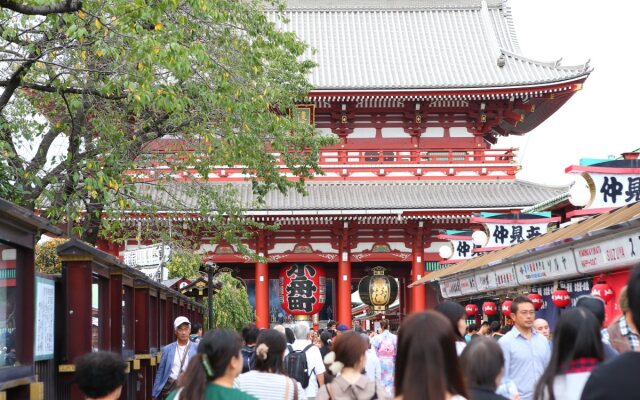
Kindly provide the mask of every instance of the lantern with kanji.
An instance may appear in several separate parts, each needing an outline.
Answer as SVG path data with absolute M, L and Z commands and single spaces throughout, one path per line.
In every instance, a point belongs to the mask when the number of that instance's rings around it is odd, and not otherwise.
M 541 295 L 537 293 L 534 292 L 527 295 L 527 296 L 532 302 L 534 306 L 535 310 L 539 310 L 543 305 L 543 299 Z
M 376 312 L 385 312 L 392 303 L 396 300 L 398 293 L 398 283 L 394 278 L 386 274 L 386 268 L 378 266 L 371 269 L 369 274 L 359 281 L 358 290 L 360 297 L 364 304 L 368 305 L 370 310 Z
M 483 313 L 488 316 L 492 316 L 496 314 L 497 312 L 497 307 L 495 303 L 490 301 L 488 301 L 483 303 L 482 308 Z
M 556 307 L 563 308 L 567 306 L 571 303 L 571 300 L 570 295 L 568 291 L 564 289 L 556 289 L 552 294 L 551 298 L 553 303 Z
M 289 314 L 303 318 L 308 317 L 319 312 L 323 307 L 326 300 L 326 277 L 323 269 L 315 265 L 299 263 L 282 268 L 280 272 L 280 278 L 279 297 L 282 308 Z
M 477 314 L 478 310 L 478 306 L 475 304 L 467 304 L 465 307 L 465 311 L 468 316 L 474 316 Z
M 597 296 L 604 300 L 607 304 L 614 296 L 613 290 L 606 282 L 600 282 L 593 286 L 591 293 L 593 296 Z
M 502 302 L 501 309 L 502 314 L 507 317 L 511 315 L 511 312 L 512 300 L 506 300 Z

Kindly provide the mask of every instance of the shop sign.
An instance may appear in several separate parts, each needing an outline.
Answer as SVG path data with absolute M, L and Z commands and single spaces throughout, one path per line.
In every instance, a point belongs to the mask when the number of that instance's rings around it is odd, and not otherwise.
M 440 281 L 440 285 L 442 296 L 445 298 L 449 298 L 458 296 L 462 296 L 459 280 L 457 279 L 451 279 L 447 280 Z
M 521 262 L 515 264 L 518 282 L 521 284 L 526 284 L 546 280 L 552 280 L 561 278 L 565 278 L 578 275 L 576 264 L 572 253 L 569 249 L 555 254 L 543 257 L 537 257 Z
M 517 275 L 516 275 L 514 267 L 506 267 L 495 270 L 496 283 L 498 288 L 504 288 L 518 286 Z
M 632 233 L 628 233 L 614 238 L 593 243 L 586 246 L 578 247 L 574 249 L 574 254 L 577 261 L 577 267 L 580 272 L 589 274 L 595 272 L 620 268 L 629 266 L 640 261 L 640 231 L 637 230 Z
M 619 207 L 627 205 L 640 200 L 640 175 L 634 174 L 598 173 L 591 172 L 587 175 L 591 180 L 590 184 L 592 192 L 592 198 L 591 203 L 584 209 L 593 209 Z
M 478 291 L 477 287 L 476 286 L 476 282 L 475 275 L 471 275 L 469 276 L 463 277 L 459 279 L 460 289 L 461 293 L 464 295 L 477 293 Z
M 482 292 L 496 289 L 497 285 L 495 271 L 491 270 L 475 274 L 476 279 L 475 280 L 478 291 Z
M 522 223 L 487 223 L 485 224 L 489 232 L 488 243 L 483 247 L 488 248 L 501 248 L 522 242 L 547 233 L 549 222 L 530 224 Z

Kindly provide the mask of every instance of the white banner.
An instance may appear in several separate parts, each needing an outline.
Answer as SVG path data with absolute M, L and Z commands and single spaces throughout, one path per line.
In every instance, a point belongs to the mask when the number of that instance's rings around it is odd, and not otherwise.
M 505 288 L 518 286 L 517 278 L 514 267 L 506 267 L 495 270 L 496 284 L 498 288 Z
M 580 272 L 585 273 L 589 273 L 626 267 L 634 264 L 640 262 L 640 230 L 636 230 L 620 236 L 596 242 L 589 245 L 575 248 L 574 252 L 577 262 L 577 267 Z
M 485 225 L 489 231 L 488 242 L 483 248 L 498 248 L 513 245 L 546 233 L 547 229 L 549 223 L 538 223 L 534 224 L 518 223 L 503 223 L 485 223 Z
M 482 292 L 490 290 L 494 290 L 498 287 L 497 285 L 495 271 L 491 270 L 488 271 L 476 273 L 475 278 L 476 284 L 478 291 Z
M 440 286 L 441 292 L 444 298 L 449 298 L 463 295 L 462 294 L 460 288 L 460 284 L 458 279 L 450 279 L 446 280 L 440 281 Z
M 571 277 L 579 275 L 577 269 L 573 253 L 569 250 L 565 250 L 548 256 L 529 259 L 515 264 L 515 268 L 519 284 L 525 284 Z
M 171 252 L 171 247 L 167 245 L 164 245 L 159 244 L 137 249 L 125 251 L 124 258 L 125 264 L 131 267 L 149 266 L 158 265 L 162 262 L 160 261 L 167 262 Z
M 597 173 L 589 172 L 588 175 L 594 186 L 590 185 L 592 196 L 592 201 L 585 209 L 591 209 L 620 207 L 640 200 L 640 175 L 636 174 Z
M 36 292 L 34 342 L 34 361 L 53 359 L 54 353 L 54 336 L 55 308 L 55 284 L 53 280 L 36 277 Z
M 471 276 L 467 276 L 460 278 L 459 279 L 459 283 L 461 294 L 465 295 L 469 294 L 473 294 L 478 292 L 478 288 L 477 290 L 475 275 L 469 275 Z

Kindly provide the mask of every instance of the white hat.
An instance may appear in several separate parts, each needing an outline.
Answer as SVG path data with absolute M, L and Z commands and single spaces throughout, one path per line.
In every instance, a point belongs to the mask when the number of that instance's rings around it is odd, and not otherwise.
M 190 326 L 191 325 L 189 320 L 188 318 L 183 316 L 178 316 L 174 321 L 174 330 L 177 330 L 179 326 L 185 323 L 186 323 Z

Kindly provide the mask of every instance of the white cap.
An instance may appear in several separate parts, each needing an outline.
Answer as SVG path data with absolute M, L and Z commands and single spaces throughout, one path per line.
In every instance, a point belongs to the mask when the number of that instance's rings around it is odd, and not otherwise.
M 174 321 L 174 330 L 177 330 L 179 326 L 185 323 L 186 323 L 190 326 L 191 325 L 189 320 L 188 318 L 183 316 L 178 316 Z

